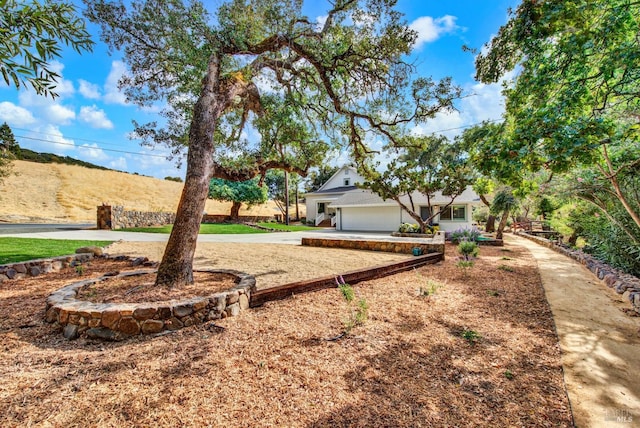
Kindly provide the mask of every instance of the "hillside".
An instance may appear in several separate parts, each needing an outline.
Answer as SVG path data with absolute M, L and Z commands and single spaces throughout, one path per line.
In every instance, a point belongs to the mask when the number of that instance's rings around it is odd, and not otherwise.
M 172 212 L 176 210 L 183 184 L 176 182 L 106 170 L 90 169 L 78 166 L 51 163 L 45 164 L 17 160 L 13 162 L 15 175 L 6 178 L 0 186 L 0 221 L 19 222 L 96 222 L 96 207 L 103 204 L 124 206 L 128 210 L 155 211 L 165 211 Z M 278 212 L 272 202 L 249 209 L 244 204 L 239 215 L 272 215 Z M 208 214 L 226 214 L 230 212 L 231 203 L 223 203 L 208 199 L 205 210 Z

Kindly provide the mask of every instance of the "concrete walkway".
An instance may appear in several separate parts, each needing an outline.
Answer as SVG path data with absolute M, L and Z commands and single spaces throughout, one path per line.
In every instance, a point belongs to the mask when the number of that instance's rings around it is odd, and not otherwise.
M 627 315 L 622 310 L 631 307 L 628 301 L 600 282 L 593 274 L 580 264 L 547 248 L 521 237 L 507 236 L 506 243 L 527 248 L 537 261 L 546 296 L 551 308 L 560 342 L 565 380 L 576 427 L 583 428 L 640 426 L 640 318 Z

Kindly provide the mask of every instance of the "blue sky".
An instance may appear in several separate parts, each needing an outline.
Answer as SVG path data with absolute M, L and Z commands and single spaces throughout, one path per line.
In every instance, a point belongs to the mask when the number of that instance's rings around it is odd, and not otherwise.
M 141 147 L 139 142 L 128 138 L 134 120 L 143 123 L 156 119 L 155 113 L 126 103 L 124 97 L 117 88 L 117 82 L 126 68 L 117 52 L 110 56 L 106 47 L 99 40 L 98 28 L 89 24 L 89 30 L 97 44 L 92 52 L 79 55 L 70 49 L 65 49 L 61 59 L 52 64 L 62 77 L 57 88 L 60 97 L 54 100 L 36 95 L 33 91 L 22 88 L 18 90 L 0 83 L 0 123 L 7 122 L 12 128 L 17 140 L 22 147 L 69 156 L 119 170 L 162 178 L 168 176 L 184 176 L 184 167 L 177 169 L 174 161 L 166 160 L 167 149 L 162 147 L 151 148 Z M 411 59 L 416 62 L 419 74 L 439 79 L 446 76 L 452 76 L 456 84 L 462 86 L 466 95 L 457 105 L 458 111 L 447 114 L 439 114 L 434 120 L 415 129 L 417 133 L 443 132 L 451 137 L 465 127 L 486 120 L 499 119 L 503 110 L 500 84 L 484 85 L 474 81 L 474 56 L 462 50 L 463 44 L 478 49 L 490 39 L 507 20 L 507 9 L 518 5 L 518 0 L 461 0 L 450 2 L 427 0 L 399 0 L 397 8 L 405 14 L 406 20 L 420 34 Z M 326 10 L 317 6 L 321 2 L 307 1 L 306 12 L 311 19 L 320 19 Z M 336 155 L 332 162 L 339 165 L 349 160 L 343 155 Z

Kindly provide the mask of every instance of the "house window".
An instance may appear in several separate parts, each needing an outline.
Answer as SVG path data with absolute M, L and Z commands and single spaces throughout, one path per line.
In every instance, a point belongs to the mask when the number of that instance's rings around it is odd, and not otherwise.
M 440 214 L 440 220 L 451 221 L 466 221 L 466 206 L 462 205 L 453 205 L 455 206 L 450 206 L 443 210 Z
M 345 175 L 349 175 L 349 170 L 347 169 L 345 169 L 344 173 L 345 171 Z
M 325 211 L 325 203 L 321 202 L 317 204 L 317 212 L 318 214 L 326 212 Z
M 344 182 L 344 186 L 349 186 L 350 184 L 350 180 L 349 178 L 345 178 L 343 182 Z

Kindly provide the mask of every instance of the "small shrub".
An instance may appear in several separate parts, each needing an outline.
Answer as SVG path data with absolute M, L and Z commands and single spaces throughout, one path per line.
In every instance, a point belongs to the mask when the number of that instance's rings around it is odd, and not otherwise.
M 501 294 L 498 290 L 487 290 L 487 294 L 490 296 L 497 297 Z
M 362 325 L 366 321 L 368 313 L 368 305 L 365 299 L 363 298 L 358 299 L 357 303 L 353 309 L 353 302 L 355 299 L 355 292 L 352 286 L 344 282 L 344 280 L 341 276 L 336 278 L 336 282 L 343 297 L 349 306 L 349 317 L 343 323 L 344 328 L 343 333 L 339 337 L 348 336 L 354 327 Z
M 456 264 L 457 267 L 463 269 L 464 275 L 466 278 L 468 269 L 474 266 L 474 258 L 477 257 L 479 251 L 477 242 L 472 241 L 461 241 L 458 245 L 458 251 L 461 255 L 458 262 Z
M 418 296 L 421 297 L 429 297 L 436 294 L 437 291 L 444 285 L 432 279 L 428 279 L 426 284 L 424 287 L 420 286 L 418 290 Z
M 77 264 L 75 267 L 75 271 L 78 276 L 82 276 L 83 275 L 85 271 L 85 267 L 81 264 Z
M 479 333 L 473 330 L 469 330 L 465 329 L 461 334 L 461 337 L 466 340 L 469 344 L 474 345 L 477 341 L 481 339 L 482 337 Z
M 497 268 L 497 269 L 508 272 L 514 272 L 514 269 L 512 267 L 505 265 L 499 265 Z
M 416 233 L 420 232 L 420 226 L 416 224 L 406 223 L 402 223 L 399 228 L 398 231 L 401 233 Z
M 477 241 L 481 234 L 480 230 L 475 227 L 471 228 L 472 229 L 464 228 L 458 229 L 452 232 L 450 236 L 451 242 L 458 243 L 464 241 L 473 241 L 473 242 Z
M 504 373 L 505 378 L 509 379 L 507 380 L 512 380 L 514 378 L 514 374 L 509 370 L 506 370 Z

